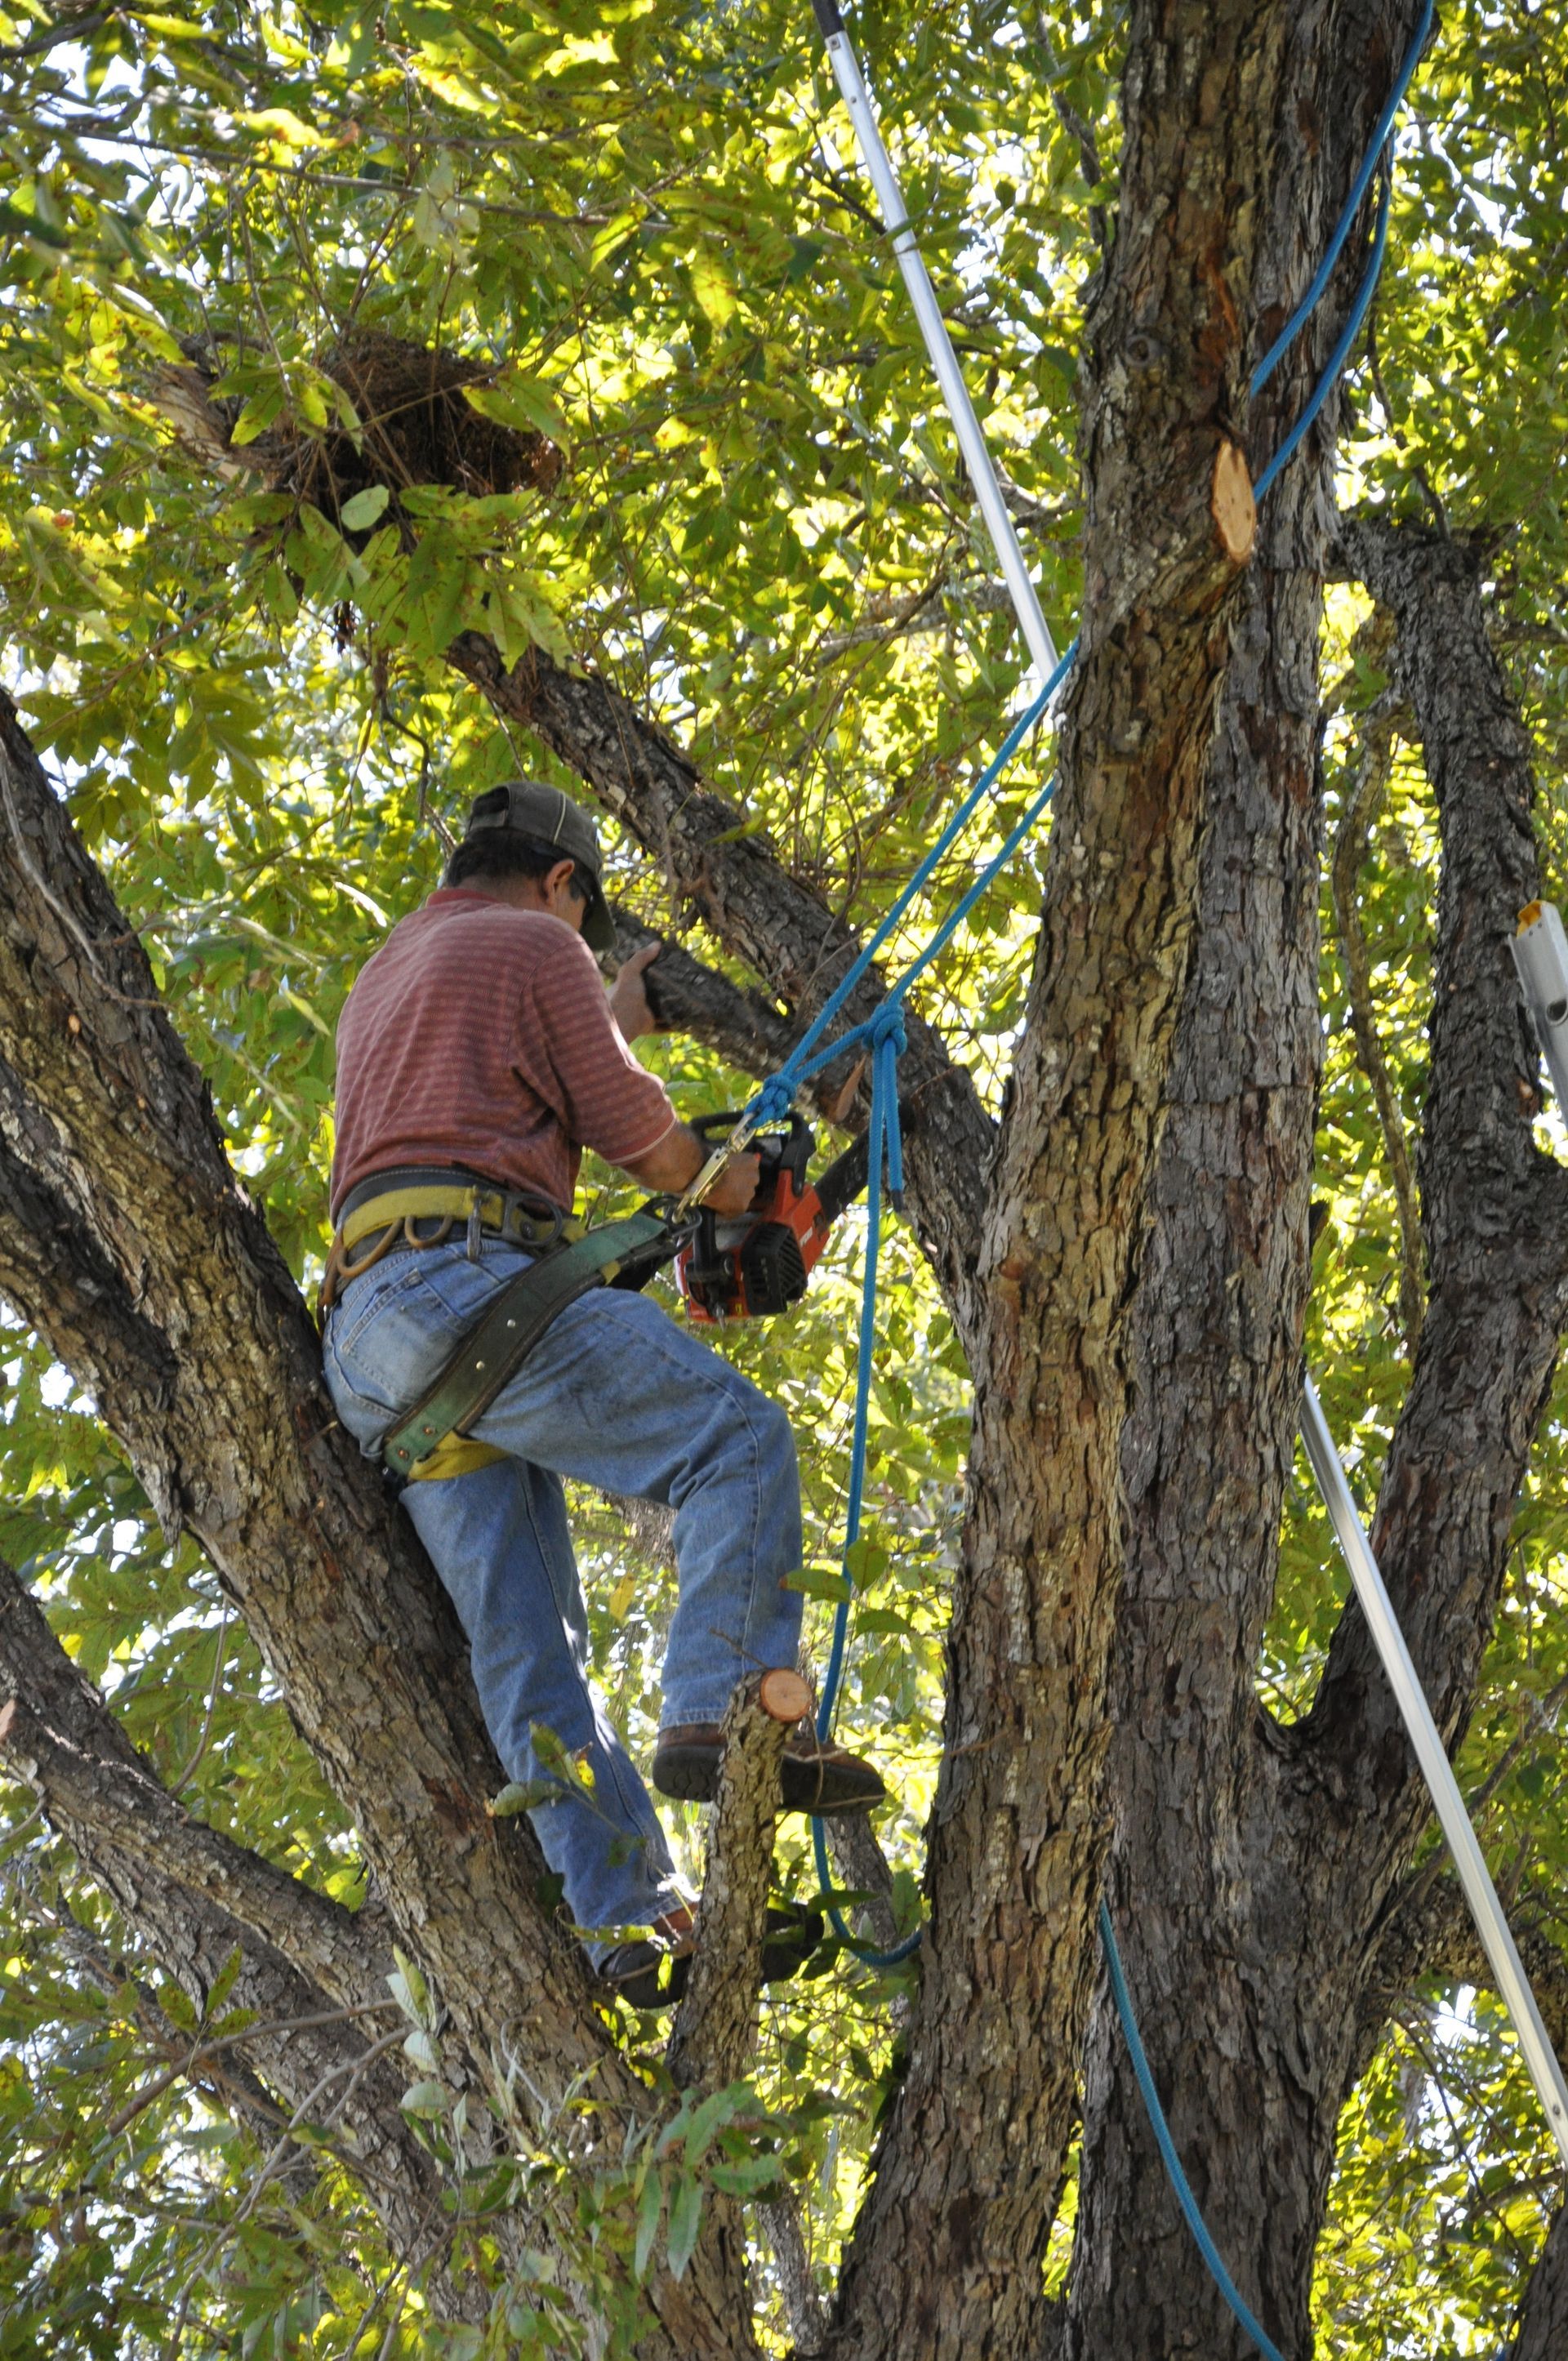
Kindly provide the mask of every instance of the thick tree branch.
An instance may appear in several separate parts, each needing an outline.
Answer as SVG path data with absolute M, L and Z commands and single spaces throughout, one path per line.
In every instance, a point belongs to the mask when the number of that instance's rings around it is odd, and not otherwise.
M 1538 892 L 1529 739 L 1486 634 L 1475 553 L 1428 530 L 1364 516 L 1341 522 L 1343 556 L 1397 621 L 1398 683 L 1415 713 L 1443 838 L 1428 1097 L 1419 1164 L 1431 1291 L 1414 1375 L 1384 1471 L 1373 1540 L 1438 1724 L 1451 1746 L 1462 1736 L 1506 1569 L 1508 1534 L 1568 1312 L 1568 1175 L 1533 1144 L 1538 1066 L 1507 946 L 1519 908 Z M 1312 1802 L 1332 1795 L 1334 1810 L 1307 1816 L 1303 1841 L 1341 1852 L 1346 1923 L 1367 1923 L 1428 1813 L 1427 1798 L 1365 1624 L 1354 1601 L 1344 1611 L 1306 1732 L 1300 1769 Z
M 577 2077 L 592 2077 L 606 2135 L 650 2105 L 593 2008 L 581 1953 L 538 1907 L 541 1856 L 522 1820 L 491 1820 L 484 1804 L 502 1778 L 477 1707 L 457 1622 L 408 1530 L 331 1415 L 309 1315 L 255 1208 L 230 1174 L 204 1088 L 159 1004 L 145 958 L 55 799 L 7 701 L 0 701 L 6 818 L 0 864 L 0 1286 L 71 1369 L 124 1441 L 165 1522 L 185 1524 L 205 1545 L 356 1828 L 404 1941 L 430 1971 L 476 2074 L 514 2058 L 510 2102 L 553 2113 Z M 743 2260 L 705 2239 L 684 2282 L 656 2279 L 650 2298 L 683 2352 L 729 2354 Z
M 612 909 L 617 939 L 615 952 L 603 963 L 616 965 L 652 944 L 661 945 L 659 957 L 643 974 L 644 989 L 658 1029 L 684 1034 L 716 1050 L 729 1063 L 753 1076 L 763 1076 L 782 1064 L 796 1037 L 795 1024 L 757 992 L 744 990 L 696 959 L 659 929 L 642 921 L 619 903 Z
M 171 1795 L 124 1734 L 101 1697 L 72 1666 L 19 1576 L 0 1559 L 0 1752 L 27 1778 L 50 1817 L 86 1858 L 105 1847 L 126 1876 L 154 1886 L 164 1881 L 208 1902 L 253 1938 L 270 1944 L 327 1996 L 321 2005 L 356 2006 L 385 2000 L 389 1952 L 384 1937 L 361 1927 L 355 1915 L 198 1819 Z
M 1420 1874 L 1411 1880 L 1409 1893 L 1393 1906 L 1378 1938 L 1359 1997 L 1358 2081 L 1401 2003 L 1425 1977 L 1437 1977 L 1485 1990 L 1495 1990 L 1492 1969 L 1461 1889 L 1451 1871 L 1429 1882 Z M 1513 1931 L 1550 2037 L 1560 2057 L 1568 2059 L 1568 1960 L 1547 1935 L 1520 1919 Z
M 723 1722 L 724 1748 L 689 1983 L 675 2017 L 666 2057 L 677 2086 L 721 2089 L 744 2075 L 755 2038 L 781 1762 L 788 1727 L 762 1708 L 754 1679 L 735 1691 Z
M 154 1959 L 202 2007 L 236 1947 L 244 1957 L 228 2004 L 255 2012 L 259 2024 L 233 2043 L 283 2103 L 281 2123 L 330 2075 L 345 2097 L 342 2121 L 367 2191 L 397 2250 L 408 2258 L 424 2251 L 441 2186 L 438 2169 L 400 2111 L 404 2079 L 390 2060 L 372 2060 L 365 2024 L 342 2021 L 344 2010 L 388 2004 L 386 1936 L 192 1817 L 167 1795 L 93 1688 L 70 1662 L 18 1576 L 0 1560 L 0 1758 L 35 1790 L 55 1831 L 65 1838 Z M 171 2067 L 203 2078 L 198 2043 L 185 2042 L 183 2056 L 170 2047 Z M 241 2110 L 266 2101 L 258 2085 L 239 2090 Z

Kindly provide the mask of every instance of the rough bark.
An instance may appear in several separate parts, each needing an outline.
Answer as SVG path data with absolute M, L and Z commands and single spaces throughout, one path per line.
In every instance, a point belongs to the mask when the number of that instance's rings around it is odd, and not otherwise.
M 1568 1315 L 1568 1173 L 1534 1146 L 1531 1121 L 1539 1098 L 1537 1059 L 1507 948 L 1519 909 L 1539 891 L 1528 734 L 1486 633 L 1475 552 L 1415 527 L 1387 528 L 1364 519 L 1346 523 L 1340 540 L 1370 589 L 1394 610 L 1399 634 L 1399 678 L 1414 709 L 1442 829 L 1442 853 L 1428 1095 L 1418 1166 L 1431 1290 L 1414 1374 L 1383 1477 L 1372 1537 L 1431 1705 L 1451 1750 L 1463 1735 L 1503 1580 L 1513 1511 Z M 1292 1775 L 1293 1796 L 1303 1807 L 1302 1859 L 1331 1869 L 1335 1896 L 1363 1927 L 1375 1926 L 1429 1814 L 1425 1793 L 1359 1611 L 1352 1602 L 1341 1622 Z
M 269 2146 L 316 2092 L 320 2100 L 306 2121 L 320 2128 L 330 2115 L 397 2252 L 411 2264 L 426 2260 L 440 2231 L 441 2174 L 400 2111 L 406 2077 L 371 2046 L 399 2024 L 385 1982 L 392 1961 L 384 1928 L 355 1916 L 201 1823 L 172 1800 L 124 1735 L 100 1696 L 70 1662 L 18 1576 L 0 1560 L 0 1757 L 34 1788 L 52 1828 L 66 1839 L 150 1955 L 202 2010 L 236 1947 L 244 1956 L 226 2006 L 252 2010 L 260 2025 L 294 2029 L 239 2037 L 222 2057 L 250 2060 L 263 2080 L 249 2100 L 274 2100 L 254 2126 Z M 214 2092 L 219 2103 L 235 2103 L 221 2070 Z M 329 1973 L 318 1982 L 301 1964 L 325 1960 Z M 284 1947 L 257 1933 L 269 1920 Z
M 1284 2351 L 1307 2350 L 1306 2282 L 1317 2226 L 1310 2203 L 1283 2206 L 1255 2156 L 1260 2142 L 1284 2169 L 1299 2146 L 1288 2015 L 1267 2016 L 1275 1971 L 1269 1936 L 1256 1922 L 1255 1836 L 1270 1817 L 1273 1763 L 1252 1685 L 1275 1575 L 1280 1512 L 1295 1447 L 1319 1040 L 1317 653 L 1334 417 L 1332 406 L 1315 437 L 1270 494 L 1238 621 L 1210 771 L 1197 947 L 1168 1095 L 1167 1119 L 1134 1320 L 1135 1397 L 1123 1445 L 1128 1559 L 1118 1639 L 1113 1782 L 1118 1835 L 1107 1890 L 1131 1990 L 1177 2146 L 1239 2288 Z M 1082 2167 L 1064 2352 L 1250 2352 L 1193 2248 L 1148 2129 L 1107 1986 L 1101 1982 L 1086 2048 Z M 1263 350 L 1311 272 L 1414 17 L 1414 8 L 1311 6 L 1293 13 L 1274 136 L 1255 334 Z M 1259 461 L 1277 445 L 1307 396 L 1360 268 L 1353 247 L 1323 309 L 1253 411 L 1249 440 Z M 1135 2241 L 1141 2268 L 1122 2267 Z
M 254 1207 L 230 1173 L 204 1087 L 158 1002 L 145 957 L 54 797 L 7 700 L 0 710 L 0 1289 L 49 1343 L 121 1437 L 166 1527 L 185 1526 L 203 1543 L 356 1828 L 404 1942 L 431 1974 L 474 2071 L 484 2079 L 517 2060 L 511 2101 L 553 2111 L 576 2075 L 592 2074 L 606 2132 L 653 2103 L 624 2066 L 591 2002 L 583 1960 L 535 1900 L 542 1862 L 521 1819 L 491 1820 L 484 1800 L 502 1781 L 475 1700 L 456 1621 L 409 1531 L 332 1418 L 307 1312 Z M 682 2283 L 659 2276 L 649 2296 L 676 2350 L 731 2354 L 744 2307 L 744 2261 L 735 2241 L 706 2235 Z
M 1283 2350 L 1308 2349 L 1308 2291 L 1341 2109 L 1421 1947 L 1392 1914 L 1429 1805 L 1356 1608 L 1347 1608 L 1314 1708 L 1304 1722 L 1281 1730 L 1252 1696 L 1257 1634 L 1273 1580 L 1278 1496 L 1293 1423 L 1295 1351 L 1287 1330 L 1266 1338 L 1283 1289 L 1299 1305 L 1311 1058 L 1301 1034 L 1292 1118 L 1283 1068 L 1272 1093 L 1281 1148 L 1227 1167 L 1249 1184 L 1226 1195 L 1224 1157 L 1174 1164 L 1183 1117 L 1173 1106 L 1165 1168 L 1186 1213 L 1162 1206 L 1138 1313 L 1150 1390 L 1127 1441 L 1134 1561 L 1124 1610 L 1118 1843 L 1112 1893 L 1173 2136 L 1231 2271 Z M 1535 881 L 1527 741 L 1486 640 L 1472 556 L 1423 533 L 1359 525 L 1341 535 L 1341 554 L 1397 615 L 1399 685 L 1413 708 L 1440 815 L 1443 843 L 1429 1091 L 1420 1166 L 1431 1291 L 1412 1385 L 1385 1473 L 1374 1540 L 1445 1739 L 1458 1742 L 1503 1576 L 1508 1522 L 1568 1307 L 1568 1180 L 1531 1145 L 1532 1064 L 1505 940 Z M 1087 2054 L 1084 2169 L 1069 2349 L 1245 2351 L 1177 2216 L 1103 1997 Z M 1272 1001 L 1271 1028 L 1248 1006 L 1230 1057 L 1210 1068 L 1208 1120 L 1241 1145 L 1267 1075 L 1245 1045 L 1283 1040 L 1288 999 L 1267 975 L 1284 959 L 1300 999 L 1310 982 L 1311 871 L 1303 869 L 1294 906 L 1245 929 L 1244 997 Z M 1243 1446 L 1209 1525 L 1210 1491 L 1190 1478 L 1227 1434 Z M 1208 1423 L 1180 1435 L 1201 1386 L 1180 1345 L 1180 1323 L 1211 1371 Z M 1234 891 L 1220 884 L 1225 804 L 1214 799 L 1215 928 Z M 1118 2279 L 1109 2262 L 1135 2233 L 1149 2265 Z M 1282 814 L 1265 855 L 1311 841 Z M 1283 1277 L 1255 1293 L 1254 1271 L 1284 1253 Z
M 746 2072 L 756 2034 L 764 1929 L 779 1795 L 779 1769 L 788 1729 L 758 1704 L 754 1679 L 736 1689 L 723 1722 L 724 1748 L 716 1805 L 710 1827 L 696 1943 L 688 1986 L 677 2011 L 667 2051 L 668 2069 L 678 2088 L 721 2089 Z
M 1241 416 L 1258 208 L 1279 100 L 1287 13 L 1272 7 L 1181 5 L 1130 11 L 1118 238 L 1089 326 L 1081 384 L 1087 512 L 1082 646 L 1066 715 L 1038 959 L 981 1257 L 990 1326 L 978 1357 L 969 1519 L 949 1652 L 948 1752 L 930 1840 L 931 1918 L 909 2070 L 847 2270 L 836 2350 L 855 2354 L 1034 2355 L 1047 2332 L 1039 2268 L 1070 2123 L 1105 1832 L 1101 1784 L 1120 1549 L 1117 1454 L 1130 1392 L 1124 1330 L 1190 940 L 1205 764 L 1243 548 L 1231 420 Z

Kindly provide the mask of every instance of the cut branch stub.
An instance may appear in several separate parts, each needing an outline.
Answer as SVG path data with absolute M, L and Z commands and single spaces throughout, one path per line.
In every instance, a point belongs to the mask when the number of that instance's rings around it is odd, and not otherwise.
M 722 1761 L 690 1981 L 672 2030 L 667 2063 L 678 2086 L 720 2089 L 745 2073 L 755 2033 L 774 1827 L 780 1796 L 780 1766 L 789 1724 L 802 1718 L 797 1711 L 784 1717 L 762 1702 L 762 1689 L 793 1706 L 801 1693 L 809 1708 L 809 1691 L 794 1673 L 772 1672 L 737 1690 L 724 1719 Z
M 811 1712 L 814 1700 L 810 1686 L 794 1669 L 774 1668 L 762 1675 L 758 1685 L 757 1701 L 762 1711 L 773 1720 L 791 1727 L 802 1720 Z
M 1245 455 L 1235 443 L 1223 437 L 1216 452 L 1212 485 L 1211 508 L 1221 544 L 1233 563 L 1240 567 L 1250 560 L 1255 537 L 1256 511 L 1253 489 Z

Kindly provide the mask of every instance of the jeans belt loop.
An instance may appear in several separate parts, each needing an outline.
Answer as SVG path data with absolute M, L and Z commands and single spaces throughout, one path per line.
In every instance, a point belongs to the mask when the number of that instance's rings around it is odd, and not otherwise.
M 476 1188 L 473 1194 L 466 1223 L 466 1258 L 476 1265 L 480 1259 L 481 1245 L 481 1192 Z

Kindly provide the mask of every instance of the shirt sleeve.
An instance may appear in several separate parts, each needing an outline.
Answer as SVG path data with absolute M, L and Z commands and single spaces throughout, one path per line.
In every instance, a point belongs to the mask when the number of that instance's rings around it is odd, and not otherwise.
M 609 1162 L 621 1165 L 637 1160 L 659 1144 L 678 1119 L 663 1083 L 638 1064 L 613 1018 L 598 972 L 587 944 L 561 921 L 561 950 L 537 964 L 518 1016 L 516 1062 L 521 1078 L 557 1114 L 573 1146 L 590 1148 Z

